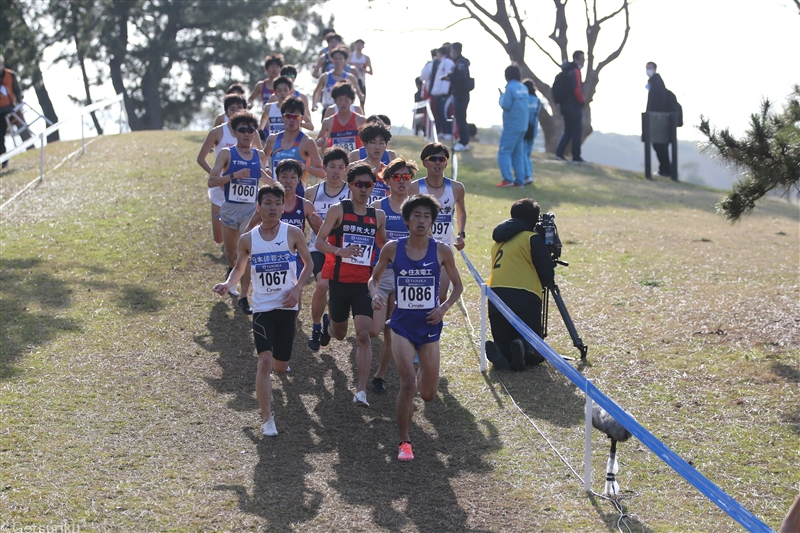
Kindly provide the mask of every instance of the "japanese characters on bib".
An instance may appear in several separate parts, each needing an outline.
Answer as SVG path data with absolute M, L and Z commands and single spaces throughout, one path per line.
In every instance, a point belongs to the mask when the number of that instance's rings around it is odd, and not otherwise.
M 346 184 L 343 184 L 341 189 L 337 194 L 329 195 L 327 189 L 327 183 L 323 182 L 318 186 L 316 195 L 313 204 L 316 212 L 321 218 L 324 223 L 327 213 L 331 206 L 341 202 L 343 200 L 348 199 L 350 195 L 350 191 Z M 316 240 L 316 233 L 312 232 L 311 239 L 309 245 L 309 251 L 317 251 L 315 246 Z
M 454 224 L 455 200 L 450 178 L 444 178 L 444 193 L 437 199 L 441 206 L 439 213 L 431 228 L 431 234 L 437 240 L 445 244 L 452 245 L 455 241 L 454 235 L 455 231 Z M 418 180 L 420 194 L 430 194 L 435 196 L 428 188 L 425 178 Z
M 359 253 L 352 257 L 343 257 L 327 253 L 322 273 L 323 278 L 346 283 L 366 283 L 371 276 L 373 255 L 375 250 L 375 236 L 377 232 L 377 221 L 375 208 L 366 207 L 366 215 L 360 215 L 356 214 L 351 200 L 342 200 L 342 224 L 333 230 L 328 238 L 328 242 L 336 247 L 343 248 L 353 244 L 359 246 Z
M 395 288 L 396 308 L 401 310 L 428 311 L 439 305 L 438 294 L 439 290 L 440 268 L 437 252 L 437 241 L 431 238 L 428 243 L 428 248 L 423 259 L 416 261 L 409 258 L 406 253 L 406 246 L 408 237 L 397 240 L 397 247 L 393 267 L 395 275 Z
M 280 222 L 276 237 L 270 241 L 264 240 L 261 236 L 260 224 L 251 231 L 251 276 L 253 291 L 251 302 L 252 307 L 255 312 L 264 312 L 276 309 L 298 310 L 297 305 L 290 307 L 284 307 L 282 302 L 286 292 L 292 289 L 296 284 L 297 280 L 295 267 L 296 259 L 296 254 L 291 253 L 288 243 L 288 224 Z
M 251 156 L 250 160 L 242 158 L 236 146 L 230 147 L 231 160 L 225 175 L 230 175 L 242 169 L 247 169 L 251 172 L 249 178 L 235 178 L 225 184 L 225 202 L 243 204 L 255 204 L 257 200 L 258 185 L 261 174 L 261 168 L 259 156 L 255 151 L 251 150 Z

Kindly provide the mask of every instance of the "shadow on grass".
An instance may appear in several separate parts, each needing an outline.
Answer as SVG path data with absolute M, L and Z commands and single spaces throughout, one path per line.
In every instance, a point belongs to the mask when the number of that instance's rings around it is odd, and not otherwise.
M 616 533 L 620 531 L 628 531 L 632 533 L 652 533 L 653 530 L 643 524 L 634 516 L 625 514 L 620 522 L 620 514 L 615 508 L 613 503 L 601 498 L 599 498 L 592 494 L 589 499 L 594 509 L 603 521 L 609 531 Z M 623 513 L 629 512 L 623 500 L 618 503 Z M 609 512 L 604 511 L 604 507 L 608 508 Z M 604 504 L 602 507 L 601 502 Z
M 154 313 L 159 311 L 164 308 L 164 303 L 157 298 L 157 292 L 151 289 L 146 289 L 136 285 L 126 285 L 121 288 L 120 296 L 116 306 L 132 314 L 145 313 Z
M 411 430 L 416 460 L 403 464 L 396 459 L 398 441 L 394 404 L 396 389 L 384 396 L 370 394 L 371 408 L 360 408 L 351 403 L 356 379 L 354 363 L 355 339 L 351 336 L 312 353 L 306 346 L 307 337 L 299 331 L 295 338 L 290 373 L 273 377 L 273 405 L 279 436 L 271 439 L 248 427 L 242 429 L 255 446 L 260 460 L 254 469 L 252 491 L 248 485 L 219 485 L 214 489 L 236 493 L 242 511 L 261 517 L 267 522 L 264 531 L 296 530 L 300 524 L 317 522 L 324 502 L 342 507 L 336 518 L 337 530 L 366 530 L 370 521 L 378 527 L 396 531 L 411 529 L 423 531 L 481 531 L 469 527 L 468 514 L 456 496 L 468 488 L 452 486 L 469 482 L 462 479 L 463 473 L 485 474 L 494 468 L 483 458 L 501 447 L 498 431 L 489 421 L 479 421 L 449 393 L 447 378 L 441 378 L 438 399 L 423 407 L 420 398 L 415 399 L 416 411 Z M 215 305 L 209 320 L 210 338 L 198 338 L 199 345 L 219 353 L 223 374 L 219 380 L 206 380 L 222 394 L 237 394 L 229 404 L 232 409 L 259 411 L 254 399 L 255 356 L 245 360 L 234 337 L 248 341 L 248 351 L 252 350 L 251 334 L 238 325 L 239 317 L 231 318 L 225 303 Z M 357 511 L 365 508 L 371 519 Z
M 56 278 L 52 274 L 36 270 L 42 266 L 41 260 L 36 258 L 0 260 L 0 340 L 0 379 L 7 379 L 13 376 L 17 371 L 14 365 L 22 353 L 48 342 L 63 332 L 76 332 L 81 330 L 79 324 L 72 320 L 55 317 L 49 312 L 65 308 L 70 305 L 70 290 L 65 282 Z M 29 305 L 45 308 L 40 312 L 31 311 Z

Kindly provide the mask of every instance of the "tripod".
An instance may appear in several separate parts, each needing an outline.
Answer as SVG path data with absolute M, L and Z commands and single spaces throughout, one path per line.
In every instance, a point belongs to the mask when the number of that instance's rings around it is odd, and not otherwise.
M 542 298 L 542 339 L 546 338 L 548 327 L 549 296 L 551 292 L 569 333 L 575 347 L 580 351 L 581 359 L 585 359 L 587 354 L 588 348 L 579 337 L 574 324 L 568 312 L 558 286 L 555 283 L 551 286 L 543 289 Z M 568 266 L 567 262 L 556 259 L 553 260 L 556 265 L 560 264 L 564 266 Z

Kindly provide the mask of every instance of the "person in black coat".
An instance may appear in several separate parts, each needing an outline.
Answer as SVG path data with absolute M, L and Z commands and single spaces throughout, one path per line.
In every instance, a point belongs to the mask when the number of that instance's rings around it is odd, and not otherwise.
M 568 144 L 572 142 L 572 161 L 578 163 L 585 162 L 581 157 L 582 127 L 582 109 L 585 104 L 580 71 L 585 63 L 585 53 L 579 50 L 573 53 L 573 61 L 562 66 L 562 70 L 567 72 L 570 88 L 567 100 L 559 106 L 564 120 L 564 131 L 556 149 L 556 157 L 560 160 L 565 160 L 565 151 Z
M 667 90 L 660 74 L 656 73 L 657 65 L 653 62 L 646 63 L 646 72 L 649 78 L 647 86 L 648 92 L 649 90 L 646 111 L 663 112 L 669 112 L 667 100 Z M 653 143 L 653 147 L 659 161 L 659 175 L 664 176 L 671 176 L 671 166 L 669 156 L 669 147 L 668 143 Z

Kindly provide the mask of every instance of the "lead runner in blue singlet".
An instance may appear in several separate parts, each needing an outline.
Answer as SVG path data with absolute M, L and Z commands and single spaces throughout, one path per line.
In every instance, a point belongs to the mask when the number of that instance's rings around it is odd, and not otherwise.
M 409 232 L 402 216 L 401 206 L 408 197 L 408 190 L 417 167 L 413 161 L 407 161 L 402 158 L 395 158 L 384 170 L 384 179 L 389 188 L 390 195 L 372 203 L 372 207 L 383 210 L 386 214 L 386 232 L 387 240 L 396 240 L 408 236 Z M 372 380 L 373 392 L 380 394 L 386 393 L 384 376 L 392 360 L 391 337 L 391 328 L 385 324 L 386 320 L 391 317 L 394 306 L 394 300 L 391 296 L 394 292 L 394 271 L 390 263 L 381 278 L 378 289 L 387 300 L 388 305 L 381 309 L 374 311 L 372 325 L 370 329 L 370 337 L 375 338 L 383 331 L 384 335 L 384 340 L 381 346 L 380 357 L 378 368 Z M 379 251 L 375 263 L 379 258 Z
M 313 270 L 311 258 L 303 233 L 297 228 L 280 220 L 284 209 L 284 189 L 279 183 L 259 189 L 256 208 L 261 222 L 251 231 L 241 236 L 238 243 L 238 257 L 236 265 L 225 283 L 214 285 L 213 290 L 221 295 L 225 295 L 245 272 L 249 272 L 253 280 L 253 334 L 258 357 L 256 384 L 256 394 L 262 414 L 262 430 L 265 437 L 278 435 L 271 403 L 272 390 L 270 374 L 273 370 L 280 375 L 287 371 L 293 344 L 297 310 L 303 289 Z M 294 265 L 297 254 L 304 260 L 305 265 L 298 277 L 295 273 Z
M 399 438 L 398 460 L 405 461 L 414 459 L 409 433 L 414 408 L 413 401 L 417 387 L 423 400 L 428 403 L 435 398 L 438 390 L 440 358 L 439 341 L 443 317 L 461 295 L 463 287 L 450 247 L 430 237 L 430 230 L 439 210 L 439 204 L 430 195 L 416 195 L 403 202 L 402 211 L 403 219 L 409 230 L 409 237 L 389 242 L 382 248 L 379 260 L 368 283 L 373 309 L 380 309 L 386 305 L 386 299 L 378 289 L 381 277 L 389 263 L 393 263 L 395 278 L 395 305 L 390 324 L 392 331 L 392 348 L 401 384 L 397 399 L 396 410 Z M 439 285 L 442 272 L 447 273 L 454 287 L 445 303 L 439 303 Z M 419 370 L 415 372 L 413 360 L 415 349 L 419 357 Z

